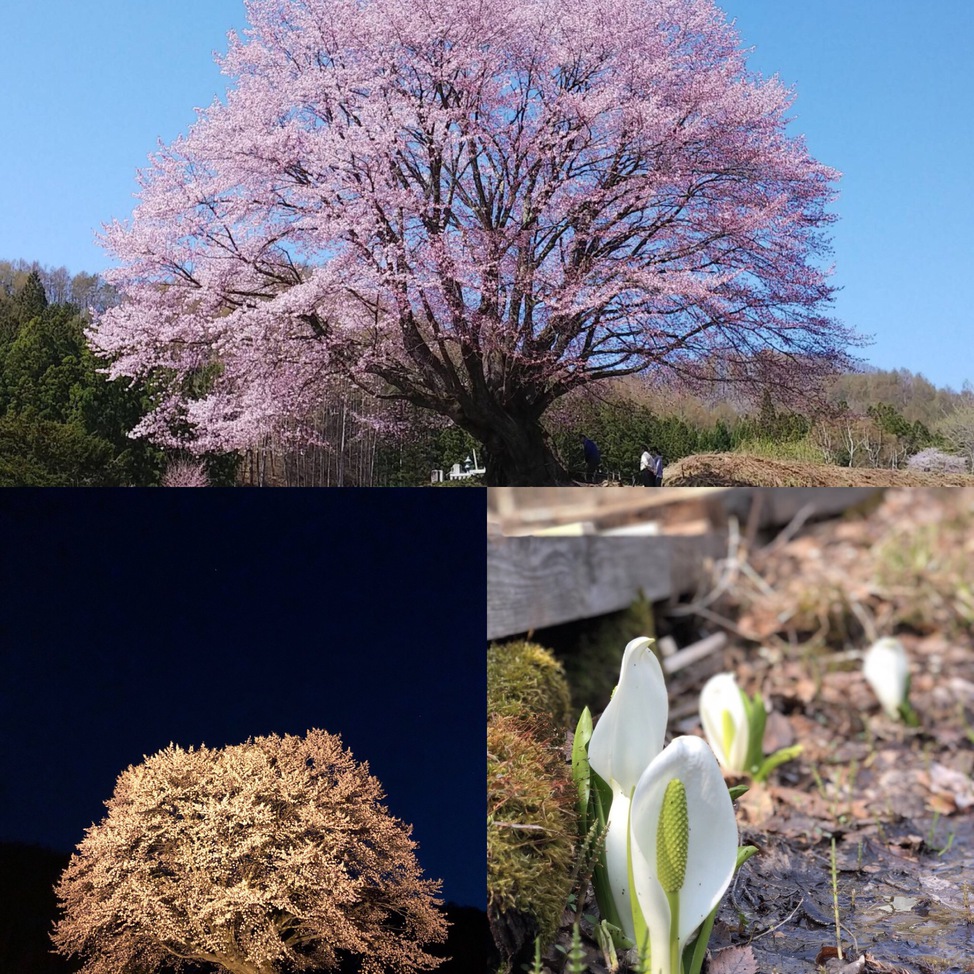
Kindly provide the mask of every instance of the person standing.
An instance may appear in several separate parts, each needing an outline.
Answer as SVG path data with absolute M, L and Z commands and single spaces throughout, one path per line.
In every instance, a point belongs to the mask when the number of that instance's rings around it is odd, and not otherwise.
M 586 481 L 590 483 L 595 481 L 594 480 L 600 464 L 600 453 L 595 443 L 583 434 L 581 437 L 582 441 L 586 467 Z
M 656 453 L 654 462 L 655 486 L 659 487 L 662 486 L 664 465 L 663 458 L 661 453 Z
M 642 486 L 647 487 L 656 486 L 655 475 L 655 464 L 656 458 L 648 446 L 643 452 L 640 459 L 639 476 L 639 481 Z

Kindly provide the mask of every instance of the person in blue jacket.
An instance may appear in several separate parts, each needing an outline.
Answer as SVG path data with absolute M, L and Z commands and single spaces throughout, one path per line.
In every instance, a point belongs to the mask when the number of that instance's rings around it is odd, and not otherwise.
M 586 468 L 586 482 L 594 482 L 600 463 L 600 453 L 595 443 L 583 434 L 581 437 L 583 446 Z

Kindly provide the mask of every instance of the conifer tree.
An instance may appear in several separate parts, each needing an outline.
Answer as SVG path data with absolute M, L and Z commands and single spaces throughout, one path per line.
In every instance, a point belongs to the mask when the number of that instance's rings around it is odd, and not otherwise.
M 42 313 L 48 304 L 45 289 L 39 273 L 35 268 L 30 273 L 25 283 L 17 294 L 16 303 L 22 326 Z

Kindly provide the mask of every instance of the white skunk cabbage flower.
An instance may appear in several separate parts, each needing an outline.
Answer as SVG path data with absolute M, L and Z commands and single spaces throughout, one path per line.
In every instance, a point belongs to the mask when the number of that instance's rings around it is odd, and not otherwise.
M 659 661 L 649 647 L 653 641 L 645 636 L 629 641 L 625 649 L 618 684 L 610 701 L 594 728 L 588 748 L 588 758 L 591 768 L 612 788 L 612 800 L 607 820 L 605 842 L 606 867 L 613 899 L 625 934 L 630 940 L 634 939 L 628 872 L 628 827 L 630 800 L 643 773 L 651 762 L 662 751 L 668 714 L 668 700 L 663 673 Z
M 863 673 L 879 700 L 885 712 L 893 719 L 903 718 L 908 723 L 918 723 L 916 716 L 908 700 L 910 681 L 909 666 L 905 650 L 899 640 L 891 637 L 886 637 L 878 640 L 866 653 L 864 658 Z
M 735 774 L 744 774 L 751 770 L 748 765 L 751 748 L 751 730 L 749 717 L 741 691 L 733 674 L 723 673 L 711 677 L 705 684 L 701 692 L 699 703 L 700 718 L 706 738 L 722 767 Z
M 712 677 L 703 687 L 699 702 L 700 716 L 706 738 L 722 767 L 733 774 L 750 776 L 754 781 L 764 781 L 773 770 L 796 757 L 803 750 L 800 744 L 782 748 L 768 756 L 764 756 L 763 741 L 768 711 L 760 693 L 751 698 L 739 688 L 733 674 L 725 673 Z
M 738 833 L 732 801 L 713 752 L 701 738 L 686 736 L 676 738 L 651 763 L 641 777 L 632 798 L 630 810 L 630 844 L 632 880 L 637 906 L 642 918 L 635 945 L 644 951 L 646 944 L 640 942 L 642 929 L 648 936 L 651 963 L 644 969 L 652 974 L 680 974 L 683 950 L 703 923 L 716 908 L 731 882 L 738 862 Z

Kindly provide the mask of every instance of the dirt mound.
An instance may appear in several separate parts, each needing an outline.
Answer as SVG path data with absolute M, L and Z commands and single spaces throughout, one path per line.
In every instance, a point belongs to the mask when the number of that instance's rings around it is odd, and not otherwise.
M 667 467 L 663 485 L 670 487 L 709 486 L 825 487 L 830 486 L 904 486 L 925 487 L 974 485 L 974 476 L 965 475 L 866 468 L 851 468 L 797 461 L 781 461 L 735 453 L 691 455 Z

